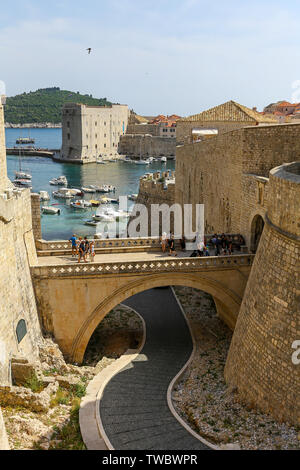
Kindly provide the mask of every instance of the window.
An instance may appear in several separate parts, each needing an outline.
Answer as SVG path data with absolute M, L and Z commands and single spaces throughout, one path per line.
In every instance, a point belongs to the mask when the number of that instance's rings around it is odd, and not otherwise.
M 104 138 L 106 138 L 106 134 L 104 134 Z
M 23 319 L 21 319 L 18 323 L 16 328 L 16 332 L 17 338 L 18 343 L 20 343 L 27 333 L 27 329 L 25 320 Z
M 67 136 L 68 140 L 70 140 L 70 133 L 68 133 Z
M 70 122 L 68 120 L 67 125 L 67 127 L 70 127 Z
M 88 134 L 86 134 L 86 138 L 88 139 Z
M 104 148 L 106 148 L 106 142 L 104 145 Z
M 97 135 L 96 133 L 95 136 L 96 140 L 98 136 Z
M 106 122 L 104 122 L 105 127 L 106 126 Z
M 97 149 L 97 144 L 95 144 L 95 149 Z
M 97 126 L 97 120 L 95 123 L 95 126 Z

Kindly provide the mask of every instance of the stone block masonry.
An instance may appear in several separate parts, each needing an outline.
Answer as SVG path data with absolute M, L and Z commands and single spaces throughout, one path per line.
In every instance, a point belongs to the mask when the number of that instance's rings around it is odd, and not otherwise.
M 42 239 L 41 222 L 40 198 L 39 194 L 32 193 L 31 196 L 31 201 L 32 221 L 32 226 L 34 238 L 35 240 L 39 240 Z
M 241 400 L 266 412 L 270 412 L 276 419 L 289 422 L 295 425 L 300 425 L 300 366 L 292 363 L 293 342 L 300 339 L 300 326 L 299 322 L 300 308 L 299 298 L 300 248 L 300 162 L 277 167 L 270 172 L 268 204 L 265 226 L 248 282 L 228 356 L 225 371 L 225 379 L 230 386 L 236 387 Z

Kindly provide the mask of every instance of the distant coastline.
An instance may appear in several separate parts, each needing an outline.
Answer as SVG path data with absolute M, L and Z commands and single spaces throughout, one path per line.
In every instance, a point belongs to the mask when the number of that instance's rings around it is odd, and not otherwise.
M 61 128 L 63 124 L 59 123 L 49 123 L 45 122 L 47 123 L 29 123 L 21 124 L 5 123 L 5 128 Z

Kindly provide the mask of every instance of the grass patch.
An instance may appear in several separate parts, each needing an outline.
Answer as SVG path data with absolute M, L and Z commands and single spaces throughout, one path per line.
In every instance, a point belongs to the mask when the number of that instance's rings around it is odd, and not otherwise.
M 68 422 L 60 429 L 56 426 L 53 428 L 54 432 L 52 436 L 52 440 L 59 441 L 50 447 L 49 450 L 53 450 L 57 449 L 64 450 L 87 450 L 81 436 L 79 422 L 79 418 L 80 398 L 76 397 L 72 399 L 72 406 L 70 414 L 70 418 Z
M 44 389 L 44 385 L 42 381 L 41 381 L 37 378 L 36 374 L 33 374 L 26 382 L 25 387 L 29 388 L 34 393 L 39 393 Z

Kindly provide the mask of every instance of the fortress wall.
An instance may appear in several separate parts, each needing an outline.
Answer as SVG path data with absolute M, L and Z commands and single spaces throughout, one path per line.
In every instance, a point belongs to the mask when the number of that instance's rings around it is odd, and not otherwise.
M 176 147 L 176 203 L 203 203 L 205 207 L 205 233 L 211 233 L 216 232 L 241 233 L 249 245 L 251 238 L 251 225 L 255 215 L 261 215 L 264 219 L 268 195 L 268 174 L 270 170 L 284 162 L 294 161 L 300 153 L 300 124 L 278 125 L 246 127 L 226 133 L 202 142 Z
M 242 172 L 242 158 L 243 136 L 241 131 L 234 131 L 205 141 L 176 148 L 176 202 L 180 204 L 205 204 L 205 233 L 223 232 L 230 233 L 239 233 L 240 229 L 241 198 L 242 188 L 241 176 Z
M 0 383 L 9 383 L 11 379 L 10 374 L 10 358 L 15 355 L 23 355 L 30 360 L 38 355 L 38 344 L 42 339 L 29 265 L 29 263 L 36 263 L 36 253 L 34 243 L 31 216 L 31 198 L 29 189 L 11 189 L 11 184 L 6 176 L 5 151 L 3 127 L 3 111 L 1 107 L 0 112 L 0 194 L 0 290 L 1 294 L 0 307 Z M 21 341 L 17 341 L 17 325 L 20 320 L 25 320 L 27 332 Z
M 155 124 L 128 124 L 127 129 L 127 134 L 149 134 L 153 136 L 159 136 L 159 126 Z
M 197 128 L 212 129 L 217 129 L 220 135 L 238 129 L 242 127 L 251 125 L 251 122 L 242 122 L 238 121 L 234 122 L 224 121 L 225 122 L 216 121 L 184 121 L 178 120 L 176 126 L 176 139 L 178 144 L 188 144 L 191 142 L 192 134 L 192 130 Z
M 32 224 L 34 239 L 38 240 L 42 239 L 41 220 L 40 199 L 40 198 L 39 194 L 32 193 L 31 196 L 31 200 L 32 220 Z
M 300 366 L 292 363 L 292 343 L 300 337 L 299 315 L 300 311 L 299 297 L 300 237 L 300 161 L 297 165 L 298 173 L 288 173 L 294 165 L 284 165 L 271 170 L 270 175 L 268 205 L 266 223 L 250 275 L 227 360 L 225 371 L 226 382 L 232 387 L 236 387 L 241 400 L 266 412 L 270 412 L 276 419 L 288 421 L 296 425 L 300 423 Z
M 120 137 L 120 140 L 118 150 L 119 154 L 126 155 L 140 156 L 141 153 L 142 158 L 150 156 L 156 157 L 163 156 L 175 156 L 176 148 L 176 139 L 170 138 L 136 134 L 127 134 Z

